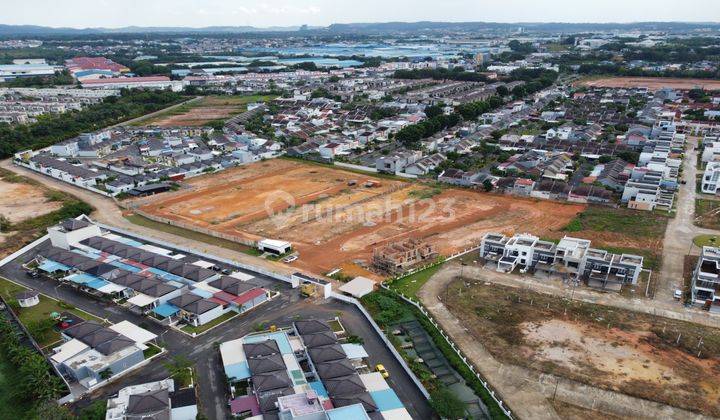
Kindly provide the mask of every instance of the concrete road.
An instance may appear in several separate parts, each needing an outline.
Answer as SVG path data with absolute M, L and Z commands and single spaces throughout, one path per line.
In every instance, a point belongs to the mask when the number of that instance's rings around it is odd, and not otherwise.
M 701 228 L 694 225 L 696 192 L 697 158 L 697 152 L 695 148 L 698 144 L 698 137 L 688 137 L 683 163 L 683 170 L 682 179 L 686 183 L 680 185 L 679 191 L 676 197 L 676 216 L 669 220 L 664 238 L 662 266 L 658 278 L 658 282 L 655 300 L 669 304 L 681 306 L 681 303 L 673 298 L 674 291 L 682 288 L 684 259 L 686 255 L 699 254 L 699 249 L 693 245 L 693 238 L 702 234 L 713 234 L 720 235 L 720 231 Z
M 283 327 L 290 326 L 295 319 L 316 319 L 327 320 L 339 315 L 343 324 L 350 334 L 360 336 L 368 353 L 370 366 L 381 363 L 392 373 L 388 381 L 413 418 L 430 419 L 435 415 L 429 405 L 400 364 L 357 308 L 351 305 L 333 300 L 305 300 L 287 284 L 264 277 L 261 281 L 272 281 L 280 290 L 279 296 L 255 309 L 239 316 L 199 337 L 194 338 L 158 324 L 147 318 L 131 312 L 125 308 L 87 295 L 67 286 L 61 286 L 51 278 L 30 278 L 20 265 L 36 257 L 36 252 L 31 250 L 0 268 L 1 276 L 37 290 L 44 294 L 67 302 L 94 315 L 114 323 L 126 320 L 145 327 L 159 336 L 159 340 L 165 344 L 169 354 L 135 371 L 100 389 L 91 396 L 75 404 L 82 408 L 98 398 L 106 399 L 125 386 L 168 378 L 168 373 L 162 364 L 177 355 L 183 355 L 195 363 L 201 411 L 212 419 L 230 418 L 227 402 L 229 396 L 220 358 L 215 344 L 239 338 L 254 331 L 257 325 L 261 323 Z

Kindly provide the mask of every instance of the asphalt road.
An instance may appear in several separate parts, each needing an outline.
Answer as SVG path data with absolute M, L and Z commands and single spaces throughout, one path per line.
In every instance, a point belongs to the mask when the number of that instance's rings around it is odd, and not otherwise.
M 259 322 L 280 327 L 289 326 L 295 319 L 330 319 L 338 315 L 349 333 L 361 337 L 370 358 L 370 367 L 381 362 L 391 374 L 388 382 L 414 418 L 423 419 L 433 418 L 434 414 L 428 403 L 398 362 L 392 355 L 358 309 L 351 305 L 333 300 L 308 300 L 300 297 L 299 292 L 290 288 L 287 284 L 267 278 L 260 280 L 272 282 L 281 294 L 271 301 L 220 326 L 197 338 L 193 338 L 156 323 L 123 307 L 97 299 L 76 290 L 69 286 L 63 286 L 49 278 L 30 278 L 20 265 L 36 257 L 36 251 L 31 250 L 0 268 L 0 276 L 7 278 L 38 290 L 44 294 L 67 302 L 94 315 L 114 323 L 126 320 L 144 327 L 156 334 L 168 350 L 168 354 L 98 390 L 90 396 L 74 404 L 77 409 L 86 406 L 96 399 L 106 399 L 125 386 L 168 378 L 168 373 L 162 364 L 177 355 L 183 355 L 195 363 L 195 367 L 200 410 L 212 419 L 230 418 L 228 407 L 228 392 L 216 343 L 234 340 L 254 331 Z

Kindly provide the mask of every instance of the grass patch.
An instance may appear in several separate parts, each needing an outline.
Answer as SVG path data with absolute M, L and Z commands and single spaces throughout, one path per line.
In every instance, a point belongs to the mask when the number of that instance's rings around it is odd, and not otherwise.
M 162 352 L 161 348 L 151 343 L 147 343 L 148 347 L 147 349 L 143 350 L 144 358 L 147 359 Z
M 461 375 L 468 385 L 481 399 L 487 407 L 492 419 L 502 419 L 507 418 L 475 375 L 465 364 L 445 340 L 440 333 L 418 309 L 406 303 L 393 293 L 386 290 L 380 290 L 364 296 L 361 300 L 372 316 L 381 327 L 387 329 L 389 325 L 407 320 L 417 319 L 432 339 L 434 344 L 443 354 L 453 368 Z M 424 364 L 410 360 L 404 350 L 399 345 L 397 338 L 393 335 L 388 335 L 389 339 L 401 354 L 415 374 L 420 378 L 427 389 L 432 392 L 440 386 L 437 378 L 433 378 Z
M 621 233 L 630 236 L 638 238 L 650 238 L 654 239 L 663 237 L 667 223 L 667 217 L 663 215 L 649 212 L 639 211 L 623 208 L 614 208 L 595 206 L 589 206 L 586 210 L 578 214 L 569 224 L 565 226 L 564 231 L 571 232 L 588 231 Z
M 430 188 L 426 188 L 415 190 L 409 191 L 408 196 L 420 199 L 429 199 L 433 197 L 442 193 L 442 189 L 439 187 L 434 187 Z
M 404 294 L 404 295 L 415 298 L 417 293 L 424 284 L 441 268 L 442 264 L 433 266 L 405 277 L 393 281 L 389 284 L 393 289 Z
M 102 319 L 88 314 L 66 303 L 58 301 L 40 294 L 40 300 L 39 304 L 28 308 L 15 308 L 19 319 L 32 332 L 31 326 L 36 323 L 50 319 L 51 312 L 69 312 L 86 320 L 92 319 L 100 323 L 104 323 Z M 26 287 L 13 283 L 6 279 L 0 277 L 0 294 L 9 305 L 16 301 L 15 294 L 28 289 Z M 43 347 L 60 340 L 60 336 L 59 332 L 52 330 L 43 337 L 34 337 L 40 346 Z
M 208 330 L 219 324 L 236 316 L 240 314 L 233 311 L 230 311 L 215 319 L 203 325 L 197 327 L 190 325 L 183 326 L 181 329 L 186 332 L 191 334 L 194 333 L 198 334 Z
M 714 235 L 700 235 L 693 238 L 693 242 L 696 246 L 700 247 L 707 246 L 717 247 L 720 242 L 720 236 Z
M 140 215 L 133 214 L 131 215 L 125 215 L 124 218 L 134 224 L 148 228 L 172 234 L 192 240 L 197 241 L 243 253 L 250 255 L 261 255 L 255 253 L 256 249 L 243 244 L 197 232 L 152 220 Z
M 695 217 L 694 224 L 700 227 L 711 229 L 720 229 L 720 201 L 716 200 L 700 199 L 696 199 L 695 204 Z

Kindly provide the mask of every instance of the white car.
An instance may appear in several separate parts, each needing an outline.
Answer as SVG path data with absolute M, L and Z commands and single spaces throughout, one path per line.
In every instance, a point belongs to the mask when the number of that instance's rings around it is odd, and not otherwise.
M 674 298 L 678 300 L 682 299 L 683 294 L 682 290 L 678 289 L 676 289 L 674 293 Z
M 283 262 L 287 263 L 291 263 L 299 258 L 298 257 L 297 255 L 292 255 L 283 259 Z

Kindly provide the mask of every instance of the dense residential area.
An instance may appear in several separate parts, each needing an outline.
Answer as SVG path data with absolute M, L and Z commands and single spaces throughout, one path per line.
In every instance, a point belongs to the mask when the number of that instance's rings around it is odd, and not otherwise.
M 7 418 L 30 419 L 514 419 L 651 418 L 710 418 L 720 416 L 720 167 L 720 25 L 715 23 L 551 24 L 398 22 L 262 28 L 245 27 L 80 29 L 0 25 L 0 325 L 0 407 Z

